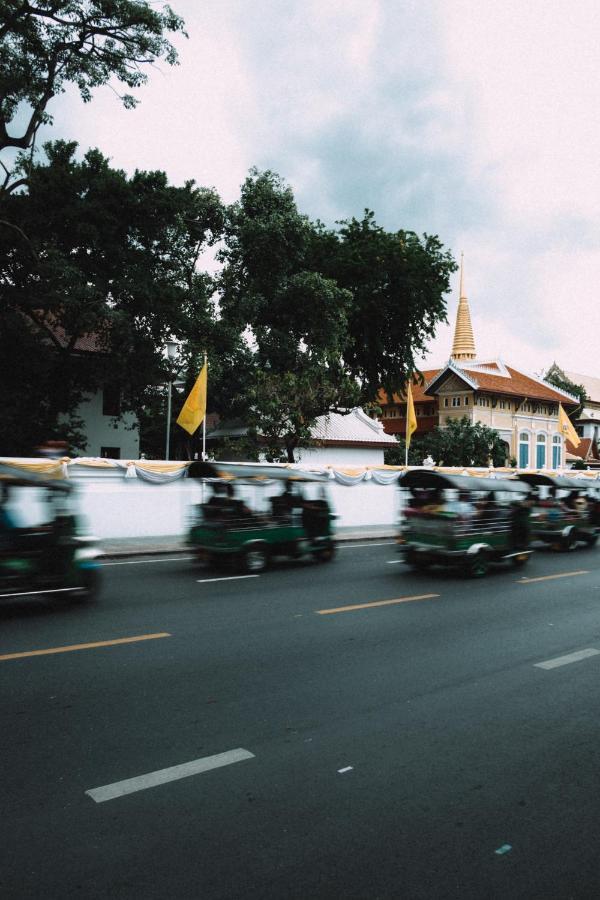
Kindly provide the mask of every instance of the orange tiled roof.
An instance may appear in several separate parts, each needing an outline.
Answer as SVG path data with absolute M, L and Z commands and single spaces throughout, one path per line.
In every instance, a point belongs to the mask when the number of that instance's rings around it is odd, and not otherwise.
M 561 403 L 565 406 L 576 406 L 576 402 L 570 400 L 561 392 L 509 366 L 505 367 L 510 377 L 474 369 L 464 368 L 465 376 L 476 383 L 479 391 L 500 394 L 517 396 L 534 400 L 542 400 Z M 423 371 L 424 384 L 413 384 L 413 401 L 423 403 L 431 400 L 434 395 L 425 393 L 426 386 L 438 376 L 447 367 Z M 392 401 L 388 400 L 388 395 L 381 389 L 378 395 L 379 403 L 385 405 L 391 402 L 396 403 L 403 403 L 405 398 L 394 393 Z M 488 369 L 495 368 L 500 372 L 498 365 L 493 362 L 485 365 Z
M 501 394 L 506 394 L 526 397 L 535 400 L 545 400 L 572 406 L 576 406 L 578 402 L 569 400 L 563 393 L 509 366 L 505 366 L 511 378 L 493 375 L 479 371 L 465 373 L 476 381 L 480 390 Z

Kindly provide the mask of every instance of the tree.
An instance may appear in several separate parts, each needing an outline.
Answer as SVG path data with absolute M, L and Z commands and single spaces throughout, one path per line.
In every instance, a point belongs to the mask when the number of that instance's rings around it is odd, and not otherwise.
M 169 65 L 177 64 L 177 54 L 165 34 L 183 31 L 183 21 L 166 5 L 159 10 L 146 0 L 0 0 L 0 41 L 2 45 L 0 60 L 0 152 L 8 149 L 25 151 L 33 147 L 40 126 L 51 121 L 47 108 L 52 98 L 64 91 L 68 83 L 76 86 L 85 103 L 91 99 L 93 89 L 115 80 L 133 90 L 147 81 L 145 68 L 163 57 Z M 27 175 L 22 168 L 18 178 L 14 181 L 9 166 L 3 163 L 5 169 L 4 194 L 26 183 Z M 120 98 L 126 107 L 134 107 L 138 101 L 126 92 Z M 9 133 L 14 125 L 18 133 Z
M 437 237 L 401 230 L 390 233 L 377 224 L 373 212 L 366 209 L 362 220 L 353 219 L 341 222 L 339 232 L 334 233 L 321 226 L 316 230 L 312 249 L 324 273 L 351 294 L 352 301 L 348 318 L 348 339 L 343 354 L 347 371 L 360 382 L 363 402 L 374 401 L 381 386 L 390 395 L 403 392 L 408 377 L 418 369 L 417 358 L 423 355 L 438 323 L 446 320 L 446 305 L 444 296 L 450 289 L 449 277 L 457 268 L 450 253 L 445 250 Z
M 331 279 L 309 267 L 309 251 L 315 227 L 298 210 L 291 190 L 276 173 L 252 170 L 242 187 L 240 201 L 230 208 L 226 233 L 226 246 L 220 257 L 225 264 L 220 283 L 222 315 L 241 333 L 246 333 L 255 355 L 255 371 L 246 396 L 247 416 L 253 431 L 268 441 L 272 454 L 284 453 L 291 462 L 294 458 L 294 450 L 308 441 L 311 427 L 319 415 L 354 404 L 358 398 L 356 386 L 343 367 L 343 351 L 347 341 L 347 326 L 351 296 Z
M 479 423 L 472 424 L 466 416 L 460 419 L 450 419 L 445 427 L 436 427 L 434 431 L 424 436 L 422 440 L 424 455 L 430 454 L 438 465 L 487 467 L 491 461 L 494 466 L 504 466 L 506 457 L 506 446 L 497 431 Z
M 404 466 L 406 459 L 406 443 L 405 438 L 395 434 L 397 446 L 384 451 L 384 463 L 387 465 Z M 408 466 L 421 466 L 427 454 L 423 449 L 423 437 L 413 438 L 409 446 L 408 461 Z
M 438 321 L 445 319 L 444 293 L 449 289 L 449 276 L 456 266 L 436 237 L 419 238 L 410 232 L 387 233 L 375 223 L 373 213 L 367 211 L 363 220 L 344 222 L 337 233 L 299 213 L 291 190 L 277 174 L 253 169 L 242 187 L 240 201 L 230 209 L 223 260 L 225 265 L 221 283 L 223 313 L 240 331 L 246 330 L 256 354 L 258 376 L 254 383 L 249 402 L 255 427 L 285 445 L 288 458 L 293 458 L 293 449 L 305 443 L 317 416 L 358 404 L 374 402 L 381 386 L 390 392 L 402 390 Z
M 95 391 L 108 381 L 120 386 L 122 410 L 140 411 L 146 401 L 161 390 L 169 374 L 160 348 L 171 335 L 194 348 L 215 340 L 217 318 L 212 279 L 197 268 L 202 251 L 220 238 L 225 211 L 216 192 L 187 183 L 182 187 L 171 186 L 163 172 L 136 172 L 131 178 L 112 168 L 98 150 L 88 151 L 81 162 L 77 161 L 75 143 L 58 142 L 46 145 L 47 162 L 32 165 L 28 194 L 17 192 L 8 197 L 8 214 L 29 237 L 32 253 L 24 255 L 12 230 L 0 231 L 0 295 L 3 311 L 0 327 L 0 346 L 7 375 L 2 388 L 12 401 L 0 409 L 0 428 L 4 453 L 28 453 L 33 443 L 63 434 L 84 395 Z M 21 411 L 31 405 L 31 397 L 44 414 L 25 424 Z M 193 351 L 183 361 L 192 364 Z M 30 348 L 26 357 L 20 349 Z

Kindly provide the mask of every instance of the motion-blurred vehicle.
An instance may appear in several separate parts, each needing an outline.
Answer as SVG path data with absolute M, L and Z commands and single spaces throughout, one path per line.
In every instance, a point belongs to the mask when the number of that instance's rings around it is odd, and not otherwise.
M 600 534 L 600 500 L 597 489 L 589 482 L 569 476 L 553 476 L 541 473 L 520 473 L 518 479 L 531 486 L 531 523 L 533 539 L 543 542 L 555 550 L 569 551 L 574 549 L 580 542 L 589 547 L 594 547 Z
M 483 577 L 493 562 L 507 561 L 516 566 L 525 565 L 531 553 L 530 542 L 529 509 L 524 501 L 531 489 L 526 483 L 512 480 L 448 474 L 425 469 L 414 469 L 406 472 L 398 481 L 403 498 L 403 515 L 398 541 L 405 562 L 417 570 L 423 570 L 435 564 L 457 568 L 470 577 Z
M 194 462 L 189 468 L 188 477 L 199 479 L 203 491 L 211 495 L 193 506 L 188 542 L 193 548 L 198 561 L 208 566 L 215 566 L 220 563 L 233 563 L 239 570 L 249 573 L 257 573 L 266 569 L 274 558 L 281 556 L 296 559 L 308 555 L 321 562 L 328 562 L 333 558 L 335 549 L 332 523 L 334 518 L 326 490 L 327 475 L 274 464 Z M 244 489 L 245 500 L 239 496 L 240 489 Z
M 83 533 L 77 512 L 74 488 L 67 481 L 47 479 L 21 468 L 0 464 L 0 599 L 12 599 L 36 595 L 49 595 L 74 600 L 86 600 L 96 595 L 99 587 L 99 551 L 94 538 Z

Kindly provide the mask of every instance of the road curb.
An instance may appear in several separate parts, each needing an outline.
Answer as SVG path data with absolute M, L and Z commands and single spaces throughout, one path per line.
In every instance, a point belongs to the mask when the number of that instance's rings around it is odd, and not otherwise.
M 177 556 L 194 554 L 193 547 L 186 545 L 176 545 L 175 547 L 167 548 L 158 547 L 150 548 L 133 547 L 120 550 L 112 549 L 101 550 L 99 559 L 106 560 L 125 558 L 167 556 L 172 555 Z M 395 539 L 395 532 L 391 531 L 389 533 L 360 535 L 354 534 L 350 535 L 336 536 L 334 541 L 338 544 L 343 544 L 348 542 L 361 543 L 369 543 L 382 540 L 386 541 Z

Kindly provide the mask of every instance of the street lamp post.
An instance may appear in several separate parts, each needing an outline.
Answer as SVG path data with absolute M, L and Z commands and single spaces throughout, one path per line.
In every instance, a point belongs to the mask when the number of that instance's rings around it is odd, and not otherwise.
M 168 381 L 167 402 L 166 440 L 165 460 L 169 462 L 170 454 L 170 433 L 171 419 L 172 397 L 172 386 L 174 378 L 171 376 Z M 171 363 L 177 356 L 178 345 L 176 341 L 170 340 L 165 342 L 165 347 L 168 359 Z

